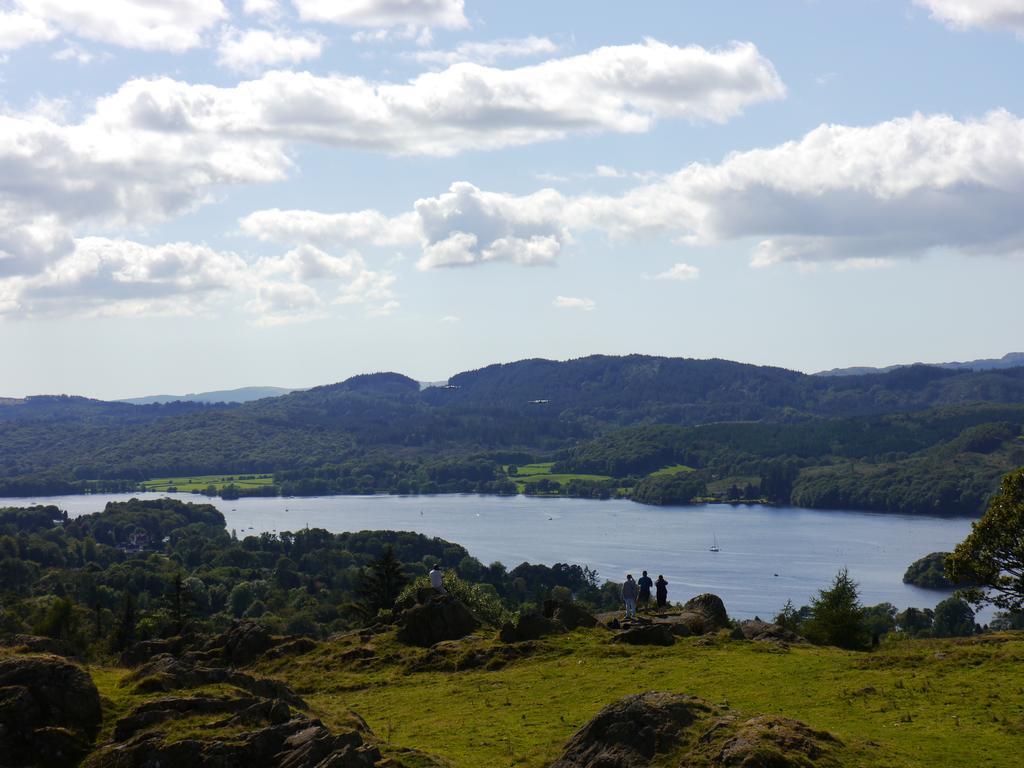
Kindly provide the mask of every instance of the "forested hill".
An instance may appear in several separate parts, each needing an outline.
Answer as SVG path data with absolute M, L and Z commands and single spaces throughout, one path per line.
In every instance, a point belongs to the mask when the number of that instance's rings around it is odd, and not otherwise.
M 792 425 L 783 443 L 784 449 L 809 441 L 817 455 L 800 454 L 801 468 L 816 464 L 810 459 L 852 454 L 832 450 L 834 441 L 822 440 L 821 424 L 846 419 L 837 428 L 848 443 L 862 421 L 889 414 L 916 413 L 945 408 L 1024 404 L 1024 368 L 976 372 L 914 366 L 882 374 L 830 378 L 720 360 L 696 360 L 633 355 L 624 357 L 594 356 L 563 362 L 533 359 L 456 374 L 446 386 L 422 389 L 417 381 L 396 373 L 363 374 L 338 383 L 251 403 L 219 405 L 183 402 L 140 406 L 59 395 L 0 401 L 0 492 L 9 495 L 78 489 L 83 481 L 136 482 L 149 478 L 201 474 L 268 472 L 283 478 L 316 478 L 318 482 L 296 487 L 306 491 L 493 488 L 507 463 L 568 459 L 576 447 L 620 429 L 648 425 L 691 426 L 724 422 Z M 745 428 L 729 433 L 723 452 L 769 458 L 762 450 L 748 451 L 741 443 L 763 439 L 763 432 Z M 878 456 L 887 431 L 865 422 L 863 429 L 875 442 L 858 456 Z M 431 462 L 469 461 L 464 470 L 430 472 Z M 990 417 L 979 411 L 964 426 L 976 426 Z M 359 482 L 337 478 L 358 472 Z

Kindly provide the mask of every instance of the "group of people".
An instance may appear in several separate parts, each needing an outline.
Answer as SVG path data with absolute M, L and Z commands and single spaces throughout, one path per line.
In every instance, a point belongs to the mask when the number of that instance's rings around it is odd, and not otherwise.
M 632 574 L 627 574 L 621 590 L 622 597 L 626 607 L 626 618 L 635 618 L 638 607 L 645 607 L 649 605 L 651 596 L 651 587 L 655 588 L 657 608 L 664 608 L 667 603 L 667 588 L 668 584 L 663 575 L 659 575 L 656 581 L 652 581 L 645 569 L 640 579 L 634 580 Z

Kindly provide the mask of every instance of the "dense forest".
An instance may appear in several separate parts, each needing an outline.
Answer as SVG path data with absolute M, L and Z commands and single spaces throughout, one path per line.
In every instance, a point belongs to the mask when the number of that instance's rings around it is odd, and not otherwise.
M 594 572 L 578 565 L 560 564 L 549 566 L 522 563 L 508 570 L 502 563 L 482 564 L 458 544 L 409 532 L 373 531 L 333 534 L 319 528 L 243 537 L 227 530 L 223 516 L 214 506 L 161 499 L 107 504 L 102 512 L 70 519 L 55 506 L 0 509 L 0 636 L 34 633 L 61 640 L 71 652 L 118 652 L 133 642 L 189 632 L 219 632 L 235 618 L 251 618 L 279 633 L 319 636 L 365 624 L 381 609 L 391 609 L 401 588 L 440 563 L 452 578 L 473 586 L 469 599 L 500 613 L 536 609 L 541 601 L 563 590 L 594 606 L 618 601 L 618 588 L 601 590 Z M 380 591 L 381 573 L 392 573 L 391 593 Z
M 683 503 L 698 499 L 744 500 L 886 511 L 978 514 L 1000 475 L 1024 462 L 1024 367 L 980 372 L 913 366 L 875 375 L 825 377 L 717 360 L 687 360 L 634 355 L 623 357 L 594 356 L 566 362 L 527 360 L 458 374 L 444 387 L 423 388 L 410 378 L 392 373 L 357 376 L 341 383 L 243 404 L 174 403 L 142 406 L 58 395 L 0 400 L 0 496 L 131 490 L 149 478 L 211 474 L 274 473 L 274 484 L 257 490 L 232 488 L 226 492 L 297 495 L 344 493 L 534 492 L 597 497 L 625 495 L 651 503 Z M 553 462 L 553 478 L 518 484 L 507 468 L 533 462 Z M 688 478 L 651 474 L 675 466 L 687 470 Z

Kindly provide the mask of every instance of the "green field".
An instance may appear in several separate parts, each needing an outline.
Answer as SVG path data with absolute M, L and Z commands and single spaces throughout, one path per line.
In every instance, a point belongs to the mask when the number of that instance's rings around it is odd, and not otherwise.
M 580 630 L 522 647 L 527 656 L 496 669 L 469 668 L 501 647 L 485 635 L 424 650 L 398 646 L 390 632 L 362 641 L 357 635 L 324 644 L 309 655 L 263 663 L 257 671 L 286 681 L 308 700 L 314 713 L 330 726 L 341 727 L 352 710 L 364 716 L 381 741 L 444 756 L 455 768 L 549 766 L 572 733 L 606 705 L 627 694 L 656 690 L 693 694 L 748 714 L 770 713 L 795 718 L 833 734 L 845 744 L 842 765 L 900 768 L 923 766 L 990 766 L 1001 768 L 1017 765 L 1024 748 L 1024 633 L 1007 633 L 960 640 L 886 641 L 876 652 L 850 652 L 832 648 L 717 639 L 685 638 L 668 648 L 613 645 L 603 630 Z
M 546 463 L 537 463 L 518 466 L 518 471 L 516 475 L 510 475 L 509 478 L 515 482 L 519 493 L 523 493 L 527 484 L 534 483 L 544 479 L 564 485 L 572 480 L 580 480 L 603 481 L 613 479 L 608 476 L 603 475 L 575 473 L 561 474 L 551 474 L 552 462 Z M 509 468 L 506 464 L 503 468 L 507 474 Z
M 168 492 L 172 489 L 182 492 L 202 491 L 212 486 L 218 491 L 228 485 L 234 485 L 240 488 L 248 488 L 269 485 L 273 484 L 273 474 L 241 474 L 237 475 L 196 475 L 173 478 L 160 478 L 147 480 L 140 483 L 145 491 Z
M 674 475 L 681 473 L 687 473 L 695 471 L 694 468 L 684 465 L 673 465 L 655 471 L 650 474 L 651 477 L 660 476 Z

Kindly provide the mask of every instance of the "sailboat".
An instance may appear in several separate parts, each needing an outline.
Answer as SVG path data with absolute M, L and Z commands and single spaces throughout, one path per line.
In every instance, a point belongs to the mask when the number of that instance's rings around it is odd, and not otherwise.
M 714 534 L 714 540 L 713 544 L 709 549 L 709 551 L 714 552 L 719 552 L 720 550 L 717 541 L 717 536 L 718 535 Z

